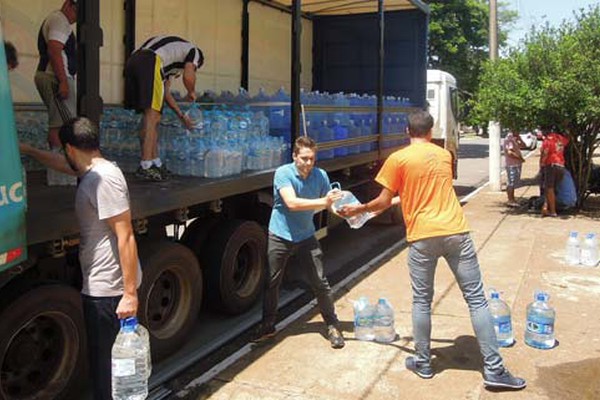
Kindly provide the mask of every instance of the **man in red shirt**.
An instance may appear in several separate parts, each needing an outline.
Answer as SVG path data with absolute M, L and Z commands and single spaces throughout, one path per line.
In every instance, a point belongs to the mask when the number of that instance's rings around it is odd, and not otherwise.
M 556 199 L 555 188 L 557 184 L 563 177 L 565 169 L 565 163 L 564 150 L 569 142 L 569 138 L 558 132 L 551 132 L 546 135 L 541 148 L 540 167 L 542 171 L 545 201 L 542 210 L 542 216 L 557 217 L 556 206 Z

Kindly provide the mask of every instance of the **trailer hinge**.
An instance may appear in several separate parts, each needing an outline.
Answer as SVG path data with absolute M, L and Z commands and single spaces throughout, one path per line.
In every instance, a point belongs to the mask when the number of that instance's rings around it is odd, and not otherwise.
M 143 235 L 147 233 L 148 233 L 148 220 L 144 218 L 140 219 L 134 219 L 132 222 L 134 232 L 139 235 Z
M 222 200 L 220 199 L 218 199 L 211 202 L 209 208 L 213 213 L 221 213 L 222 211 Z
M 62 238 L 50 242 L 48 245 L 48 252 L 52 258 L 60 258 L 65 256 L 66 254 L 66 249 L 65 251 L 66 244 L 66 240 Z
M 186 207 L 175 210 L 175 220 L 180 223 L 184 223 L 189 220 L 189 208 Z

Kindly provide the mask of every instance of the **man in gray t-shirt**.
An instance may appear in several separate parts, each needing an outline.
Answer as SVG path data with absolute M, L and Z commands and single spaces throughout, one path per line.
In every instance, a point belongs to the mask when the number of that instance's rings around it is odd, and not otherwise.
M 62 126 L 58 134 L 64 150 L 64 155 L 34 148 L 24 144 L 19 145 L 22 153 L 32 156 L 50 168 L 79 177 L 80 183 L 77 190 L 75 206 L 80 229 L 80 240 L 79 255 L 83 278 L 82 299 L 87 332 L 88 354 L 93 391 L 95 400 L 111 400 L 111 349 L 119 329 L 119 319 L 136 316 L 138 308 L 137 290 L 141 281 L 141 271 L 138 260 L 137 248 L 131 222 L 128 189 L 124 176 L 118 167 L 103 158 L 99 150 L 98 128 L 87 118 L 77 118 Z

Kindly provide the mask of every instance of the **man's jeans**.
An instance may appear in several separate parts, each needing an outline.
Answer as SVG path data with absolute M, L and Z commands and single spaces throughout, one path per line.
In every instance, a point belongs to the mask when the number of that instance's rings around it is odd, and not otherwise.
M 88 355 L 94 400 L 112 400 L 111 379 L 111 353 L 113 345 L 120 328 L 120 324 L 116 313 L 116 309 L 122 296 L 112 297 L 92 297 L 82 294 L 83 308 L 87 335 Z
M 285 240 L 270 233 L 268 241 L 268 274 L 265 283 L 265 292 L 263 306 L 263 324 L 274 324 L 276 320 L 280 286 L 284 276 L 285 268 L 291 256 L 296 255 L 300 265 L 304 268 L 310 285 L 317 299 L 322 316 L 327 325 L 334 325 L 338 322 L 332 299 L 330 286 L 324 274 L 322 259 L 323 253 L 318 242 L 315 237 L 296 243 Z
M 434 291 L 434 279 L 437 262 L 440 257 L 445 258 L 453 273 L 467 303 L 470 313 L 472 325 L 479 344 L 483 360 L 485 372 L 493 372 L 503 368 L 503 362 L 498 350 L 497 341 L 493 325 L 493 321 L 484 292 L 480 269 L 473 241 L 468 233 L 429 238 L 414 242 L 409 245 L 408 264 L 412 283 L 413 297 L 412 319 L 413 325 L 413 332 L 417 361 L 426 365 L 430 365 L 431 313 L 431 307 Z

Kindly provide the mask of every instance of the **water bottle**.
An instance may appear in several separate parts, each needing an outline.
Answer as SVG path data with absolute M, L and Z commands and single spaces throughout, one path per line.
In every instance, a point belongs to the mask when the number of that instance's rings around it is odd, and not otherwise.
M 113 345 L 112 352 L 112 396 L 114 400 L 141 400 L 146 398 L 148 394 L 148 373 L 147 368 L 149 348 L 144 338 L 139 334 L 137 318 L 132 317 L 121 320 L 121 328 Z
M 334 202 L 332 206 L 333 210 L 337 212 L 341 207 L 345 205 L 356 204 L 361 204 L 359 200 L 349 191 L 342 191 L 342 197 Z M 375 215 L 371 213 L 364 212 L 351 217 L 345 218 L 347 222 L 352 229 L 358 229 L 362 227 L 366 222 Z M 341 185 L 337 182 L 331 183 L 331 188 L 341 190 Z
M 555 318 L 555 310 L 548 305 L 549 294 L 540 291 L 535 293 L 534 301 L 527 306 L 527 317 L 525 335 L 525 343 L 532 347 L 540 349 L 549 349 L 555 346 L 554 328 Z
M 142 324 L 138 323 L 136 326 L 136 331 L 143 341 L 145 345 L 148 350 L 146 353 L 146 367 L 147 377 L 149 378 L 151 374 L 152 370 L 152 366 L 150 346 L 150 336 L 148 331 Z
M 571 231 L 566 245 L 565 260 L 568 265 L 579 265 L 581 257 L 580 250 L 580 245 L 577 231 Z
M 375 309 L 374 321 L 373 323 L 374 337 L 375 341 L 382 343 L 390 343 L 396 339 L 396 332 L 394 328 L 394 311 L 390 303 L 384 298 L 380 298 Z
M 598 244 L 596 235 L 593 233 L 588 233 L 581 246 L 581 259 L 580 261 L 582 265 L 590 267 L 594 267 L 598 264 L 599 258 Z
M 503 347 L 508 347 L 514 344 L 514 338 L 511 319 L 511 312 L 509 306 L 504 301 L 500 299 L 499 293 L 492 289 L 490 293 L 489 306 L 490 312 L 492 316 L 494 324 L 494 328 L 497 338 L 498 346 Z
M 374 340 L 375 336 L 373 328 L 375 310 L 369 302 L 368 298 L 363 296 L 358 301 L 354 302 L 354 328 L 355 336 L 358 340 L 369 341 Z

